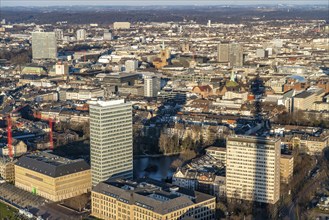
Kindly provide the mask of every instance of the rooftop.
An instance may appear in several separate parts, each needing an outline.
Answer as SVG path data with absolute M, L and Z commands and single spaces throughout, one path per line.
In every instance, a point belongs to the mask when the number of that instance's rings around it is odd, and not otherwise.
M 135 204 L 136 205 L 153 211 L 160 214 L 166 214 L 176 210 L 178 210 L 206 200 L 214 199 L 214 197 L 206 194 L 195 191 L 189 190 L 161 182 L 149 179 L 144 179 L 139 179 L 134 182 L 129 180 L 117 179 L 99 183 L 92 191 L 107 195 L 116 199 L 120 201 L 131 205 Z
M 89 170 L 90 166 L 82 159 L 73 160 L 58 156 L 48 152 L 38 152 L 36 153 L 32 153 L 24 156 L 19 159 L 15 165 L 49 176 L 54 177 L 58 177 L 63 176 L 82 171 Z

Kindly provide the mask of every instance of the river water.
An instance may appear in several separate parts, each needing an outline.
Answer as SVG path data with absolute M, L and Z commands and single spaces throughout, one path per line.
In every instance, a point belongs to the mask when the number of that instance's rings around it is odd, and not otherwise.
M 177 156 L 165 156 L 161 157 L 152 157 L 138 158 L 134 159 L 134 178 L 148 177 L 154 179 L 159 180 L 166 179 L 167 177 L 171 178 L 174 172 L 170 167 L 173 161 L 179 157 Z M 158 169 L 154 172 L 149 172 L 143 171 L 150 165 L 156 165 Z

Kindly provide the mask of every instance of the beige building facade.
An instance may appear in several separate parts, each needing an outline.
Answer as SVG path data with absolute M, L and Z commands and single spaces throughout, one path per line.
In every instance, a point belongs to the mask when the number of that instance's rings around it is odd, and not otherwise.
M 177 187 L 166 188 L 167 186 L 161 186 L 148 182 L 125 182 L 100 183 L 94 188 L 91 195 L 92 203 L 92 216 L 102 219 L 109 220 L 161 220 L 169 220 L 189 218 L 204 220 L 215 219 L 215 211 L 216 201 L 215 197 L 195 191 L 192 194 L 186 195 Z
M 284 155 L 282 154 L 280 158 L 280 178 L 281 182 L 285 183 L 289 183 L 293 176 L 294 164 L 294 159 L 292 155 Z
M 228 137 L 227 142 L 226 183 L 227 197 L 232 198 L 254 201 L 265 203 L 275 204 L 279 200 L 280 192 L 280 139 L 273 139 L 251 136 L 241 136 L 236 135 Z
M 88 164 L 82 160 L 69 160 L 47 153 L 43 152 L 25 156 L 19 159 L 15 165 L 15 186 L 24 190 L 28 191 L 52 201 L 56 202 L 86 193 L 91 191 L 91 172 Z

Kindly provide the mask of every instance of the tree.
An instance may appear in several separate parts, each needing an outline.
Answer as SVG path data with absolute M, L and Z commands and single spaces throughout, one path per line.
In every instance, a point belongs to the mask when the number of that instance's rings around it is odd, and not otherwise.
M 165 153 L 163 154 L 167 154 L 169 149 L 168 150 L 169 139 L 168 135 L 163 133 L 164 132 L 161 132 L 159 140 L 159 148 L 160 152 Z

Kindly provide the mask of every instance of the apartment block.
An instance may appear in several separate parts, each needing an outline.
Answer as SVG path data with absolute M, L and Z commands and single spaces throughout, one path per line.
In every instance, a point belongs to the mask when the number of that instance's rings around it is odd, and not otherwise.
M 243 136 L 233 135 L 228 137 L 227 142 L 226 174 L 226 183 L 227 197 L 260 202 L 274 204 L 279 200 L 280 192 L 280 139 L 273 139 L 251 136 Z

